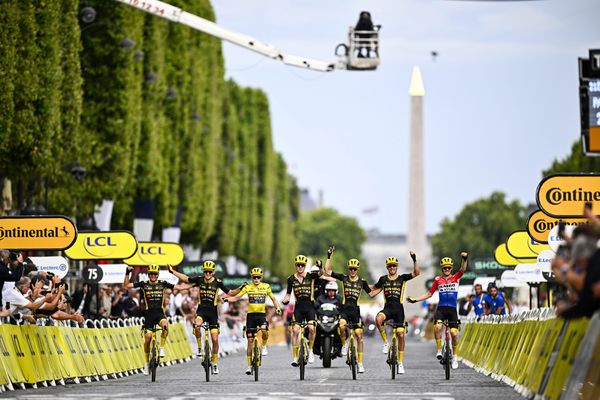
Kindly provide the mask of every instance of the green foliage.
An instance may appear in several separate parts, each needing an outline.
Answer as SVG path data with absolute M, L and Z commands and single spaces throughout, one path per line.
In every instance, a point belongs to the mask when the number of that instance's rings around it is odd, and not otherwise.
M 543 176 L 545 177 L 556 173 L 579 172 L 593 172 L 600 173 L 600 157 L 593 157 L 585 156 L 582 150 L 581 141 L 578 139 L 572 146 L 571 153 L 561 160 L 557 160 L 553 161 L 552 166 L 548 169 L 543 171 Z
M 461 251 L 467 251 L 473 257 L 488 257 L 493 254 L 495 248 L 506 240 L 509 234 L 516 230 L 524 229 L 526 220 L 526 207 L 522 206 L 518 201 L 506 202 L 504 193 L 494 192 L 488 197 L 477 200 L 464 206 L 454 219 L 445 218 L 441 224 L 441 230 L 432 239 L 433 255 L 435 260 L 448 256 L 456 259 Z
M 360 226 L 355 218 L 340 215 L 336 210 L 329 208 L 320 208 L 302 213 L 299 221 L 300 251 L 305 253 L 305 255 L 314 257 L 318 259 L 325 259 L 327 248 L 329 244 L 335 244 L 336 250 L 332 263 L 332 267 L 337 271 L 343 271 L 349 258 L 361 258 L 361 245 L 366 239 L 366 234 Z M 361 268 L 361 273 L 367 273 L 366 268 Z

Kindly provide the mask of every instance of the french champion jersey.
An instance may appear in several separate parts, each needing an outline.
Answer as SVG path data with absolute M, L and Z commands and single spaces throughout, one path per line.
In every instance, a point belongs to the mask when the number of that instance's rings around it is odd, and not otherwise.
M 339 273 L 333 272 L 330 275 L 334 278 L 342 282 L 343 290 L 342 289 L 343 296 L 343 300 L 342 304 L 345 304 L 358 306 L 361 290 L 363 290 L 367 293 L 369 293 L 370 289 L 367 281 L 361 278 L 357 277 L 357 279 L 353 280 L 347 275 Z
M 238 297 L 248 293 L 249 304 L 248 305 L 248 313 L 266 313 L 266 297 L 272 293 L 270 285 L 262 282 L 259 285 L 251 284 L 244 286 L 238 295 Z
M 451 275 L 447 278 L 440 276 L 435 277 L 433 284 L 429 291 L 433 295 L 437 289 L 439 293 L 439 301 L 438 306 L 457 307 L 457 301 L 459 282 L 460 278 L 463 276 L 463 272 L 460 271 L 455 274 Z
M 205 305 L 216 306 L 218 297 L 217 294 L 220 288 L 224 293 L 228 293 L 231 290 L 224 285 L 222 280 L 217 278 L 213 278 L 207 282 L 203 276 L 193 278 L 189 278 L 189 283 L 199 288 L 200 305 Z
M 146 310 L 153 309 L 151 310 L 158 309 L 163 310 L 163 303 L 165 291 L 167 289 L 173 289 L 174 285 L 163 280 L 158 280 L 154 283 L 149 281 L 143 282 L 135 282 L 133 285 L 134 288 L 141 288 Z

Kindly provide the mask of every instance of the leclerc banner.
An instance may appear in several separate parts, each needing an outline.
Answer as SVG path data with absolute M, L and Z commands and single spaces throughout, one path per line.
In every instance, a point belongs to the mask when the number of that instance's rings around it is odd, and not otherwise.
M 63 250 L 68 248 L 75 242 L 77 235 L 77 230 L 73 222 L 68 218 L 64 216 L 32 216 L 22 217 L 0 217 L 0 248 L 10 249 L 31 250 Z
M 176 243 L 154 242 L 139 242 L 137 252 L 130 258 L 124 260 L 125 263 L 129 265 L 148 265 L 155 264 L 163 266 L 170 264 L 175 266 L 181 263 L 184 258 L 184 252 L 182 247 Z
M 548 235 L 551 229 L 561 221 L 563 221 L 568 225 L 578 225 L 587 223 L 587 218 L 558 218 L 552 217 L 539 210 L 538 210 L 529 215 L 527 226 L 527 232 L 532 239 L 539 243 L 547 243 Z
M 110 260 L 130 258 L 137 252 L 138 244 L 135 237 L 132 233 L 125 231 L 108 231 L 104 232 L 85 232 L 79 233 L 77 240 L 72 247 L 64 252 L 70 259 L 79 260 L 89 260 L 106 259 Z
M 586 202 L 592 203 L 592 211 L 596 214 L 600 214 L 600 174 L 566 174 L 564 175 L 555 175 L 547 177 L 541 181 L 537 189 L 537 203 L 540 209 L 549 215 L 557 218 L 564 217 L 581 217 L 583 214 L 584 206 Z
M 63 257 L 57 256 L 49 256 L 47 257 L 29 257 L 31 261 L 36 267 L 38 271 L 51 272 L 63 279 L 67 275 L 69 265 L 67 260 Z

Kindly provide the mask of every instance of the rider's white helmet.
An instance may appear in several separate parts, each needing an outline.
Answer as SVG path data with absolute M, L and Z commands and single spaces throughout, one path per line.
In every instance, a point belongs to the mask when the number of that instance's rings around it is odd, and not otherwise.
M 337 291 L 338 290 L 338 286 L 337 283 L 333 282 L 328 282 L 325 286 L 325 290 L 333 290 Z
M 310 273 L 318 273 L 320 269 L 317 265 L 315 265 L 310 268 Z

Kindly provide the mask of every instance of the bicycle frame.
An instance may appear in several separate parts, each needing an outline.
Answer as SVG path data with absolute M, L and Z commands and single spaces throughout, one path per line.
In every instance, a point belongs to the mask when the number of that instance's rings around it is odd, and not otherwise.
M 348 327 L 349 332 L 347 340 L 349 341 L 347 357 L 346 363 L 350 367 L 352 375 L 352 379 L 356 380 L 357 371 L 358 367 L 358 343 L 355 334 L 355 330 L 361 326 L 360 324 L 346 324 L 347 329 Z
M 143 331 L 151 331 L 151 339 L 149 344 L 150 354 L 149 362 L 149 366 L 151 377 L 151 381 L 154 382 L 156 381 L 156 370 L 159 365 L 158 354 L 158 347 L 156 338 L 157 336 L 157 331 L 162 331 L 162 327 L 160 325 L 156 325 L 150 329 L 143 329 Z
M 305 335 L 305 331 L 308 326 L 307 322 L 300 323 L 299 344 L 299 352 L 298 361 L 300 373 L 300 380 L 304 380 L 305 374 L 305 368 L 308 362 L 308 354 L 309 348 L 308 341 Z
M 449 323 L 446 319 L 442 323 L 444 326 L 443 338 L 442 347 L 442 358 L 440 362 L 444 368 L 445 372 L 445 379 L 448 380 L 450 379 L 450 366 L 453 354 L 452 353 L 451 337 Z
M 203 357 L 202 364 L 205 370 L 205 376 L 206 382 L 210 382 L 210 376 L 212 372 L 212 350 L 210 332 L 210 327 L 207 322 L 203 322 L 199 328 L 203 330 L 202 334 L 203 340 Z

